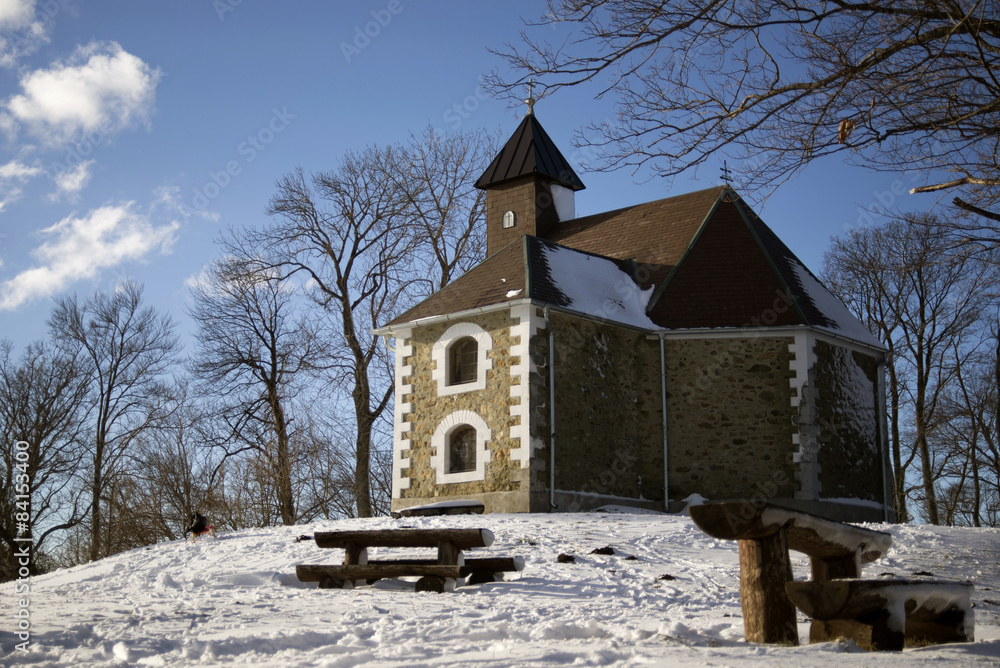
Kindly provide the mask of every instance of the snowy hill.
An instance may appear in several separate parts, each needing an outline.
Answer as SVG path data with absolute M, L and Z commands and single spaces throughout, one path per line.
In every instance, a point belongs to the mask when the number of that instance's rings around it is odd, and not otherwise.
M 99 561 L 31 579 L 31 652 L 11 652 L 15 641 L 10 614 L 0 629 L 3 665 L 131 665 L 388 666 L 805 665 L 920 666 L 947 660 L 966 665 L 996 665 L 1000 658 L 1000 530 L 891 525 L 894 547 L 886 557 L 864 569 L 869 578 L 887 572 L 902 576 L 926 570 L 938 578 L 969 579 L 975 583 L 976 642 L 871 654 L 845 642 L 796 647 L 749 645 L 743 641 L 736 544 L 709 539 L 685 516 L 624 512 L 549 515 L 499 515 L 357 520 L 226 533 L 192 544 L 173 542 L 132 551 Z M 314 541 L 295 542 L 295 537 L 324 530 L 404 526 L 486 527 L 497 536 L 492 547 L 469 554 L 525 557 L 526 569 L 500 583 L 463 587 L 446 594 L 415 593 L 411 584 L 389 581 L 353 590 L 321 590 L 298 582 L 293 572 L 297 563 L 339 563 L 344 552 L 316 548 Z M 807 577 L 808 560 L 793 553 L 795 577 Z M 8 611 L 14 598 L 12 582 L 0 586 Z M 592 555 L 592 549 L 613 546 L 615 555 Z M 576 555 L 576 563 L 558 563 L 560 552 Z M 800 638 L 808 638 L 808 624 L 800 617 Z

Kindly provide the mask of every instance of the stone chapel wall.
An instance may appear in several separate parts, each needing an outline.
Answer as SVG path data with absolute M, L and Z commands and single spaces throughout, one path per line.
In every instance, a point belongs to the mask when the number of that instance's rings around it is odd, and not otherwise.
M 394 503 L 394 508 L 415 505 L 413 499 L 420 499 L 420 503 L 432 502 L 437 497 L 458 497 L 493 493 L 499 496 L 488 503 L 488 511 L 527 511 L 526 500 L 518 500 L 524 479 L 519 462 L 511 462 L 511 427 L 516 419 L 511 417 L 510 406 L 519 400 L 511 396 L 511 365 L 519 362 L 518 357 L 510 354 L 512 345 L 511 326 L 513 321 L 508 311 L 499 311 L 467 318 L 414 328 L 408 342 L 412 347 L 412 355 L 408 361 L 413 370 L 409 381 L 412 387 L 411 403 L 414 409 L 407 417 L 412 429 L 402 436 L 411 440 L 411 448 L 401 454 L 409 459 L 410 466 L 401 473 L 409 479 L 409 487 L 400 493 L 400 503 Z M 486 372 L 486 388 L 442 396 L 433 374 L 437 365 L 433 357 L 434 345 L 450 327 L 460 322 L 474 323 L 489 333 L 493 343 L 487 354 L 492 366 Z M 467 482 L 441 484 L 431 459 L 437 453 L 432 443 L 434 433 L 448 417 L 464 411 L 472 412 L 484 421 L 490 430 L 490 437 L 486 445 L 490 455 L 485 466 L 485 479 Z
M 662 508 L 663 492 L 663 458 L 659 351 L 658 342 L 647 340 L 647 333 L 553 312 L 551 316 L 556 351 L 555 366 L 556 410 L 556 489 L 574 493 L 564 497 L 559 510 L 570 511 L 611 502 L 607 497 L 646 500 Z M 538 453 L 541 466 L 548 471 L 548 418 L 542 418 L 546 430 L 538 435 L 543 446 Z M 548 476 L 540 476 L 546 490 L 549 485 Z
M 667 344 L 669 439 L 669 464 L 671 499 L 679 500 L 696 493 L 710 499 L 729 498 L 792 497 L 795 490 L 792 436 L 794 432 L 789 344 L 791 337 L 763 336 L 734 338 L 667 338 Z
M 827 499 L 858 499 L 883 503 L 883 471 L 880 418 L 877 410 L 879 365 L 876 357 L 819 340 L 814 345 L 815 362 L 811 374 L 814 386 L 816 413 L 815 431 L 817 439 L 821 486 L 820 497 Z

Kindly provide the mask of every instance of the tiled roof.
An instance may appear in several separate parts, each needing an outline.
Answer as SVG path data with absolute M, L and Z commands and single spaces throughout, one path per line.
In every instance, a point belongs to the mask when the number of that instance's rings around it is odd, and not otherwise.
M 566 188 L 577 190 L 586 188 L 533 114 L 527 114 L 511 137 L 475 184 L 477 188 L 483 189 L 510 179 L 535 174 L 548 177 Z
M 527 274 L 525 263 L 524 237 L 512 243 L 413 307 L 393 319 L 385 327 L 390 327 L 424 318 L 466 311 L 524 298 L 527 285 Z
M 669 329 L 807 325 L 830 330 L 869 345 L 879 345 L 776 235 L 727 185 L 568 221 L 555 226 L 545 240 L 525 235 L 394 320 L 388 326 L 529 298 L 536 303 L 564 307 L 629 324 Z M 587 267 L 613 276 L 616 283 L 634 280 L 640 285 L 635 298 L 650 294 L 645 289 L 656 286 L 646 314 L 608 312 L 594 313 L 593 304 L 584 309 L 582 294 L 567 295 L 581 278 L 589 278 Z M 560 257 L 559 269 L 552 267 L 550 259 Z M 591 285 L 594 295 L 602 291 Z
M 728 198 L 719 203 L 669 277 L 659 286 L 651 304 L 650 314 L 654 321 L 667 329 L 738 327 L 758 326 L 762 324 L 783 326 L 807 324 L 787 294 L 785 283 L 775 270 L 775 263 L 764 250 L 735 202 Z
M 634 259 L 646 270 L 638 272 L 642 284 L 660 283 L 681 258 L 704 221 L 724 192 L 727 187 L 721 186 L 695 192 L 567 221 L 554 226 L 549 232 L 548 238 L 566 246 L 623 260 Z

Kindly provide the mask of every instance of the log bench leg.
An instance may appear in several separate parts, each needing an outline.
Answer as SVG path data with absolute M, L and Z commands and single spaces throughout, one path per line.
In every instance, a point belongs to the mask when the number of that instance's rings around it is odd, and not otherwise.
M 773 534 L 760 538 L 739 540 L 740 575 L 740 593 L 745 629 L 745 637 L 748 642 L 776 644 L 784 643 L 798 645 L 798 637 L 795 608 L 785 592 L 785 583 L 793 579 L 788 552 L 786 533 L 783 528 Z
M 861 556 L 856 555 L 839 559 L 810 557 L 811 569 L 811 579 L 815 581 L 839 579 L 859 578 L 861 574 L 859 565 Z
M 500 581 L 501 577 L 496 574 L 491 569 L 479 568 L 471 572 L 468 578 L 468 584 L 472 585 L 495 582 Z
M 318 588 L 323 589 L 353 589 L 354 585 L 353 581 L 343 579 L 331 576 L 325 576 L 319 580 Z
M 446 578 L 428 575 L 422 577 L 416 582 L 415 589 L 416 592 L 428 592 L 443 593 L 445 590 Z

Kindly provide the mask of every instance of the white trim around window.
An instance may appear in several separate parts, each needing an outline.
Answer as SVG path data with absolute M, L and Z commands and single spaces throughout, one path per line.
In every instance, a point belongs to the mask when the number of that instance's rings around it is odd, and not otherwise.
M 431 442 L 433 449 L 431 464 L 436 473 L 437 484 L 459 483 L 485 480 L 485 468 L 491 453 L 487 446 L 491 438 L 491 431 L 485 421 L 476 413 L 466 410 L 459 410 L 450 414 L 440 423 L 432 436 Z M 467 425 L 475 429 L 476 469 L 459 473 L 448 473 L 447 454 L 450 434 L 456 429 Z
M 436 383 L 439 396 L 444 396 L 486 389 L 486 374 L 488 369 L 492 368 L 492 362 L 488 357 L 488 352 L 492 347 L 492 338 L 488 332 L 474 323 L 464 322 L 449 327 L 434 344 L 432 350 L 432 359 L 436 363 L 431 376 Z M 471 337 L 477 341 L 477 375 L 475 381 L 461 384 L 449 385 L 447 381 L 449 377 L 448 365 L 450 361 L 449 348 L 451 344 L 465 337 Z

